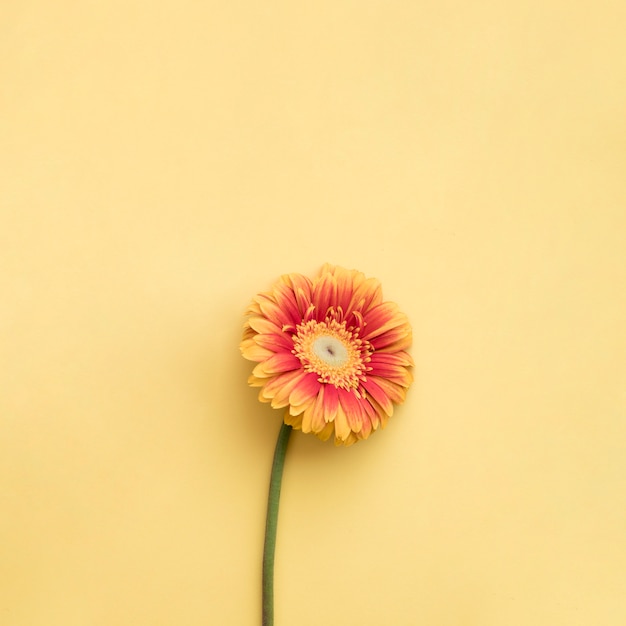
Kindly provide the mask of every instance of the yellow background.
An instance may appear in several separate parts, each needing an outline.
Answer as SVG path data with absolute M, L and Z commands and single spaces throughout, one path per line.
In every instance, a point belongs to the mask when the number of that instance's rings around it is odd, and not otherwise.
M 241 317 L 250 297 L 287 271 L 314 274 L 325 260 L 359 269 L 382 280 L 386 298 L 397 301 L 415 326 L 416 383 L 385 431 L 348 450 L 296 433 L 286 464 L 276 563 L 277 626 L 528 626 L 617 626 L 626 623 L 626 4 L 618 1 L 379 1 L 259 2 L 4 0 L 0 9 L 0 621 L 4 626 L 259 625 L 259 570 L 267 481 L 280 414 L 259 403 L 245 381 L 251 367 L 238 353 Z

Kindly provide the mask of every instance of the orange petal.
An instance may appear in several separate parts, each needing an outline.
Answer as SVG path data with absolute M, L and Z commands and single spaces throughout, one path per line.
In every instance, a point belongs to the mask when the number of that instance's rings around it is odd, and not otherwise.
M 339 401 L 337 388 L 331 384 L 324 385 L 323 402 L 323 413 L 324 421 L 328 423 L 334 421 L 338 409 Z
M 262 334 L 282 334 L 282 328 L 273 322 L 263 317 L 252 317 L 248 319 L 248 323 L 257 333 Z
M 390 329 L 385 332 L 371 339 L 370 341 L 375 350 L 387 349 L 385 351 L 391 351 L 393 345 L 393 351 L 399 351 L 409 347 L 411 343 L 412 334 L 410 326 L 407 324 L 402 324 Z
M 365 330 L 364 339 L 370 340 L 400 325 L 404 322 L 404 318 L 398 314 L 398 305 L 392 302 L 385 302 L 373 308 L 364 316 L 366 325 Z
M 290 352 L 280 352 L 278 353 L 274 353 L 267 360 L 260 364 L 265 372 L 269 374 L 277 374 L 301 368 L 301 363 L 299 359 Z
M 248 377 L 247 383 L 252 387 L 262 387 L 267 383 L 267 379 L 263 378 L 258 378 L 252 374 Z
M 374 377 L 368 376 L 366 380 L 362 384 L 366 391 L 378 404 L 383 409 L 387 416 L 391 416 L 393 412 L 393 405 L 391 400 L 384 389 Z
M 342 441 L 346 440 L 352 431 L 349 425 L 348 420 L 343 408 L 339 402 L 336 416 L 334 422 L 335 429 L 335 433 L 336 437 Z
M 257 302 L 253 301 L 247 308 L 245 312 L 246 315 L 253 315 L 257 316 L 262 314 L 259 304 Z
M 260 346 L 255 342 L 255 341 L 251 341 L 241 345 L 241 350 L 243 357 L 249 360 L 259 362 L 263 361 L 271 356 L 273 353 L 269 350 Z
M 337 281 L 333 274 L 325 273 L 316 282 L 313 288 L 312 301 L 316 308 L 318 321 L 325 319 L 329 307 L 337 304 Z
M 352 391 L 348 391 L 343 389 L 338 389 L 339 400 L 341 405 L 349 426 L 353 432 L 358 432 L 361 430 L 363 421 L 363 411 L 360 400 L 355 395 Z
M 373 278 L 370 278 L 365 280 L 357 286 L 356 286 L 350 303 L 349 310 L 357 309 L 362 312 L 365 312 L 382 302 L 382 289 L 379 281 Z
M 367 415 L 370 423 L 369 430 L 375 430 L 379 427 L 380 423 L 380 414 L 383 413 L 384 415 L 384 410 L 376 403 L 372 403 L 372 398 L 368 396 L 364 404 L 365 412 Z M 367 430 L 367 423 L 364 428 L 363 432 Z
M 283 351 L 285 350 L 290 352 L 293 348 L 293 339 L 284 333 L 277 334 L 273 333 L 271 334 L 259 334 L 255 336 L 255 342 L 260 346 L 274 352 Z
M 410 386 L 412 379 L 412 375 L 404 366 L 394 365 L 388 363 L 374 362 L 372 358 L 370 365 L 372 368 L 368 375 L 370 376 L 374 375 L 385 379 L 391 381 L 404 387 Z
M 376 429 L 385 427 L 389 419 L 389 416 L 383 408 L 371 395 L 368 399 L 377 416 L 377 420 L 373 421 L 373 428 Z
M 285 424 L 291 425 L 293 428 L 298 430 L 302 428 L 302 414 L 294 415 L 287 411 L 284 416 L 283 420 Z
M 384 363 L 401 366 L 410 367 L 414 365 L 411 355 L 404 351 L 393 352 L 386 352 L 376 351 L 371 355 L 371 359 L 370 363 Z
M 395 404 L 402 404 L 406 396 L 406 389 L 393 382 L 381 377 L 370 375 L 367 380 L 370 384 L 372 382 L 378 385 L 384 392 L 387 397 Z
M 329 423 L 320 431 L 315 431 L 316 436 L 323 441 L 327 441 L 334 432 L 334 423 Z
M 298 310 L 296 296 L 291 286 L 288 275 L 284 275 L 278 283 L 274 286 L 273 296 L 277 304 L 288 316 L 294 323 L 299 323 L 301 316 Z
M 305 403 L 319 393 L 321 385 L 316 374 L 307 373 L 290 394 L 289 399 L 289 403 L 294 406 L 299 406 Z
M 311 280 L 304 276 L 299 274 L 290 274 L 289 279 L 291 283 L 299 313 L 299 317 L 302 319 L 311 303 L 312 285 Z
M 306 420 L 309 427 L 312 432 L 319 433 L 324 430 L 326 426 L 326 422 L 324 418 L 324 396 L 327 385 L 321 384 L 317 395 L 313 404 L 309 406 L 303 419 L 303 425 Z
M 333 272 L 336 280 L 337 285 L 336 306 L 341 307 L 346 314 L 349 310 L 350 304 L 353 293 L 354 292 L 355 280 L 360 273 L 353 270 L 351 271 L 336 267 Z
M 260 295 L 258 301 L 263 315 L 278 326 L 282 328 L 286 324 L 288 324 L 294 321 L 288 314 L 286 310 L 282 308 L 271 298 Z
M 299 380 L 306 375 L 302 370 L 298 369 L 275 377 L 269 380 L 264 387 L 261 392 L 266 398 L 271 400 L 273 408 L 279 408 L 287 405 L 289 396 L 294 387 L 298 384 Z
M 335 445 L 338 446 L 342 445 L 347 447 L 352 445 L 358 441 L 358 437 L 355 433 L 351 432 L 345 440 L 342 440 L 336 437 L 334 441 Z
M 242 339 L 243 341 L 248 340 L 254 337 L 257 333 L 252 329 L 247 321 L 246 321 L 244 325 L 244 329 Z
M 369 410 L 373 411 L 371 405 L 367 399 L 363 404 L 363 410 L 362 427 L 357 435 L 359 439 L 364 439 L 368 438 L 372 431 L 373 427 L 371 419 L 368 413 Z
M 322 400 L 324 385 L 321 385 L 318 395 L 310 399 L 302 414 L 302 428 L 303 432 L 312 432 L 317 435 L 326 429 L 328 425 L 324 420 L 323 409 L 323 400 Z M 331 423 L 331 432 L 334 428 Z

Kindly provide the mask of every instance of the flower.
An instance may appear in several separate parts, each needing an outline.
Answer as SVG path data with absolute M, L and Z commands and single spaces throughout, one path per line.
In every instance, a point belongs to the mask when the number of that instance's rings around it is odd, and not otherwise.
M 411 343 L 411 328 L 406 317 L 393 302 L 383 302 L 380 282 L 357 271 L 326 264 L 314 280 L 296 273 L 283 275 L 269 292 L 256 295 L 248 309 L 240 350 L 245 358 L 258 363 L 248 381 L 251 386 L 260 388 L 259 399 L 275 408 L 288 407 L 283 422 L 306 433 L 313 433 L 324 441 L 334 434 L 336 444 L 349 445 L 366 438 L 374 431 L 385 426 L 396 404 L 401 404 L 412 381 L 412 358 L 406 351 Z

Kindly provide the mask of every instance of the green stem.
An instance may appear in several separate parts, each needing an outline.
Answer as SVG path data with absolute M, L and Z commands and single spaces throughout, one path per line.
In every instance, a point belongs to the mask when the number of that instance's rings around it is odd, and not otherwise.
M 274 568 L 274 560 L 276 540 L 277 522 L 282 476 L 287 446 L 292 429 L 289 425 L 283 423 L 279 433 L 275 449 L 270 481 L 268 500 L 264 547 L 262 581 L 262 626 L 274 626 L 274 595 L 273 590 Z

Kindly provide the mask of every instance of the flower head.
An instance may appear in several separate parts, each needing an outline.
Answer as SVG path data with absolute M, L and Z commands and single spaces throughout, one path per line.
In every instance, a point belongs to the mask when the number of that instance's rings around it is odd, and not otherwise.
M 283 275 L 270 292 L 259 294 L 249 306 L 240 348 L 244 357 L 258 363 L 248 381 L 251 386 L 260 387 L 259 399 L 275 408 L 287 407 L 284 423 L 325 440 L 334 435 L 336 444 L 349 445 L 368 436 L 380 427 L 384 427 L 392 414 L 394 404 L 402 403 L 412 379 L 412 358 L 406 351 L 411 343 L 411 328 L 405 315 L 391 302 L 383 302 L 380 282 L 357 271 L 326 264 L 314 281 L 299 274 Z

